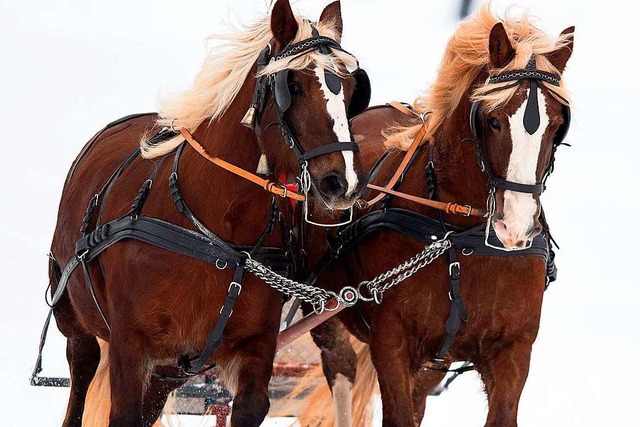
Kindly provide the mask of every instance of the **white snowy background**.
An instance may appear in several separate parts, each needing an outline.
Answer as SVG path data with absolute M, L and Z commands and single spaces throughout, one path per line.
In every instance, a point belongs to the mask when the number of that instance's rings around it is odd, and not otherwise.
M 27 384 L 35 358 L 41 326 L 47 312 L 43 297 L 47 281 L 47 257 L 63 182 L 71 162 L 88 139 L 108 122 L 132 112 L 155 111 L 158 97 L 186 86 L 195 74 L 206 52 L 204 38 L 209 34 L 226 32 L 225 21 L 252 21 L 266 13 L 268 0 L 194 0 L 28 1 L 0 0 L 0 207 L 0 426 L 60 426 L 69 389 L 35 388 Z M 540 27 L 555 35 L 570 25 L 576 25 L 575 50 L 564 77 L 573 94 L 573 121 L 567 141 L 574 147 L 560 150 L 555 171 L 543 200 L 554 234 L 562 249 L 557 254 L 559 277 L 546 294 L 539 337 L 534 348 L 529 378 L 521 400 L 519 416 L 520 426 L 636 426 L 640 379 L 639 311 L 640 295 L 636 250 L 639 240 L 640 185 L 637 56 L 638 49 L 637 20 L 632 1 L 495 0 L 492 7 L 501 14 L 514 4 L 513 14 L 525 8 L 540 19 Z M 456 28 L 458 1 L 442 0 L 343 0 L 344 47 L 356 54 L 372 78 L 374 104 L 395 100 L 410 100 L 433 79 L 446 42 Z M 429 400 L 424 426 L 478 426 L 484 423 L 486 404 L 479 379 L 472 372 L 457 380 L 446 394 Z M 64 341 L 54 326 L 45 353 L 45 375 L 67 375 Z M 316 20 L 328 0 L 297 0 L 293 8 Z

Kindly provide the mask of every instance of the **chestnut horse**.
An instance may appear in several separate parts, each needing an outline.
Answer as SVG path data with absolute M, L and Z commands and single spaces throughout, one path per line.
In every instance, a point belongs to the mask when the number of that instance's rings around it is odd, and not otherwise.
M 166 104 L 159 115 L 131 116 L 109 125 L 88 143 L 73 164 L 64 186 L 51 252 L 50 274 L 55 304 L 53 311 L 59 329 L 68 339 L 67 350 L 72 386 L 64 426 L 81 426 L 88 387 L 101 358 L 97 337 L 109 343 L 110 426 L 149 426 L 157 420 L 168 392 L 185 381 L 163 382 L 151 372 L 203 353 L 210 331 L 227 321 L 223 340 L 210 357 L 201 356 L 200 367 L 215 362 L 227 388 L 235 394 L 231 424 L 235 426 L 259 426 L 270 408 L 266 390 L 271 374 L 283 295 L 249 273 L 243 283 L 243 268 L 229 269 L 224 257 L 206 262 L 189 256 L 191 248 L 178 248 L 176 252 L 132 238 L 114 244 L 89 263 L 84 261 L 88 251 L 108 238 L 120 219 L 175 231 L 181 226 L 180 236 L 196 241 L 203 252 L 216 255 L 221 250 L 233 259 L 241 252 L 228 251 L 232 242 L 233 248 L 271 248 L 283 255 L 293 238 L 289 230 L 290 202 L 271 193 L 287 196 L 302 196 L 276 181 L 290 182 L 300 175 L 303 192 L 325 209 L 347 209 L 353 204 L 366 176 L 349 130 L 348 117 L 366 107 L 366 93 L 352 94 L 361 90 L 350 71 L 357 68 L 357 60 L 338 46 L 343 28 L 339 2 L 326 6 L 316 24 L 293 14 L 288 0 L 277 0 L 269 17 L 227 38 L 229 49 L 209 55 L 191 89 Z M 70 275 L 61 268 L 75 258 L 81 266 Z M 239 168 L 254 183 L 228 172 Z M 219 166 L 221 159 L 232 164 L 225 170 Z M 89 247 L 84 251 L 76 248 L 76 241 Z M 142 144 L 142 156 L 136 155 L 137 145 Z M 267 180 L 249 172 L 257 169 Z M 177 242 L 169 240 L 166 246 L 178 247 Z M 66 288 L 58 282 L 64 277 Z M 227 300 L 237 298 L 235 306 Z
M 331 240 L 331 256 L 343 260 L 330 265 L 315 283 L 335 292 L 347 283 L 358 287 L 361 301 L 337 315 L 350 332 L 369 346 L 383 403 L 383 426 L 417 426 L 422 421 L 427 395 L 440 383 L 453 361 L 471 361 L 483 380 L 488 400 L 487 426 L 516 426 L 519 399 L 528 374 L 532 345 L 538 333 L 543 294 L 547 280 L 555 274 L 549 248 L 549 232 L 541 213 L 540 194 L 553 167 L 554 154 L 569 126 L 569 107 L 561 75 L 573 49 L 573 27 L 564 30 L 559 39 L 547 37 L 526 18 L 499 20 L 486 8 L 462 22 L 449 42 L 437 77 L 429 93 L 415 101 L 412 112 L 403 106 L 373 108 L 355 118 L 351 127 L 360 144 L 364 165 L 370 169 L 377 160 L 370 182 L 403 193 L 378 200 L 351 225 Z M 341 413 L 336 414 L 336 426 L 369 425 L 357 414 L 350 420 L 351 392 L 356 374 L 356 356 L 345 329 L 333 320 L 311 332 L 322 352 L 323 370 Z M 373 277 L 405 263 L 435 240 L 454 244 L 445 254 L 427 266 L 419 266 L 400 281 L 383 288 Z M 301 423 L 318 423 L 327 413 L 319 414 L 314 403 L 303 416 Z M 311 252 L 312 265 L 317 265 L 324 247 Z M 431 207 L 437 201 L 446 202 L 444 212 Z M 369 401 L 372 390 L 352 397 Z M 391 149 L 378 161 L 385 143 Z

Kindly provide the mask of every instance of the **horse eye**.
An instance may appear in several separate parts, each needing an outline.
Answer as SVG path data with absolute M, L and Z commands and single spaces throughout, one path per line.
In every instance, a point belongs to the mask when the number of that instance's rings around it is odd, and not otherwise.
M 492 129 L 496 130 L 500 130 L 500 124 L 497 118 L 492 118 L 490 119 L 489 120 L 489 124 Z
M 302 93 L 302 89 L 300 85 L 297 83 L 293 82 L 288 85 L 290 93 L 296 95 L 301 95 Z

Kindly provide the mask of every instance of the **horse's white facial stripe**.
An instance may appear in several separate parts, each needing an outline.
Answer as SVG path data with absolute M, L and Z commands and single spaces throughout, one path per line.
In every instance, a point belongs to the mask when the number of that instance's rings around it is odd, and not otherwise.
M 344 89 L 341 87 L 339 94 L 334 94 L 328 87 L 325 80 L 324 67 L 317 66 L 314 71 L 320 83 L 324 97 L 327 101 L 327 111 L 330 117 L 333 121 L 333 129 L 338 141 L 345 142 L 351 141 L 351 136 L 349 128 L 344 99 Z M 348 196 L 354 192 L 358 183 L 358 178 L 354 168 L 354 156 L 352 151 L 342 151 L 345 163 L 345 177 L 347 181 L 348 187 L 346 194 Z
M 536 184 L 536 174 L 542 143 L 542 137 L 549 124 L 549 119 L 546 109 L 546 101 L 539 88 L 537 88 L 538 104 L 540 119 L 540 126 L 532 135 L 526 131 L 523 123 L 527 100 L 526 98 L 520 107 L 509 119 L 512 142 L 512 151 L 510 156 L 506 180 L 526 184 Z M 504 207 L 505 221 L 515 234 L 522 235 L 527 232 L 530 227 L 533 216 L 537 210 L 537 206 L 532 194 L 523 193 L 505 190 L 504 197 Z

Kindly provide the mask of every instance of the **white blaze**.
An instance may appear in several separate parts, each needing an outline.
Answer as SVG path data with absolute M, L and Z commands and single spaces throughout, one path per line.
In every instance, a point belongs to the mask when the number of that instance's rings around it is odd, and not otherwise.
M 535 184 L 537 167 L 541 149 L 543 135 L 550 122 L 546 110 L 546 100 L 538 87 L 537 91 L 540 125 L 534 134 L 529 134 L 525 129 L 523 120 L 527 103 L 527 98 L 521 106 L 509 119 L 512 141 L 512 151 L 510 156 L 506 179 L 510 181 L 525 184 Z M 505 189 L 504 198 L 504 221 L 513 237 L 523 238 L 530 227 L 537 208 L 535 200 L 532 194 L 517 192 Z
M 327 111 L 330 117 L 333 121 L 333 130 L 339 142 L 350 142 L 351 138 L 344 99 L 344 90 L 342 86 L 340 92 L 336 95 L 328 88 L 325 78 L 324 68 L 318 65 L 314 71 L 320 83 L 324 97 L 327 101 Z M 358 178 L 354 168 L 354 152 L 349 150 L 344 150 L 342 153 L 345 163 L 345 176 L 348 186 L 346 196 L 350 196 L 356 189 L 358 182 Z

